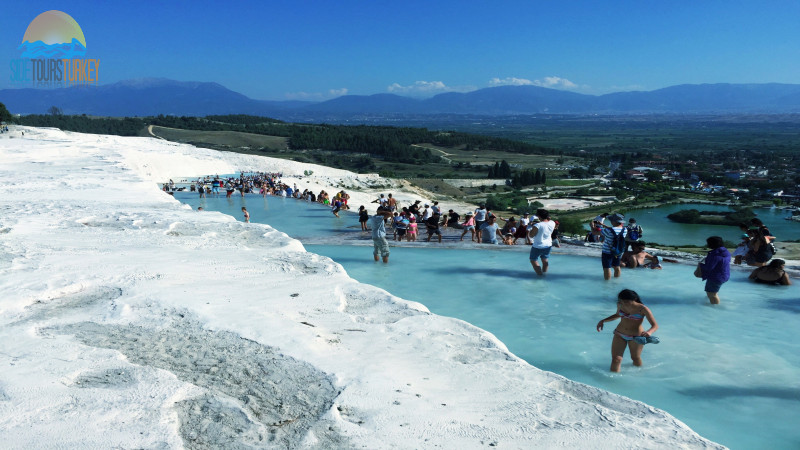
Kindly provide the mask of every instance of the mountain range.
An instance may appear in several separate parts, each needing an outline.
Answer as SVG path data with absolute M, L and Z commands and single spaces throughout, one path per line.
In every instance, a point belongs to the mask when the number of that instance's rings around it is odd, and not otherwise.
M 651 91 L 621 92 L 602 95 L 589 95 L 535 86 L 503 86 L 486 88 L 466 93 L 443 93 L 427 99 L 416 99 L 392 94 L 348 95 L 322 102 L 256 100 L 212 82 L 186 82 L 164 79 L 150 78 L 123 81 L 107 85 L 44 89 L 33 88 L 0 90 L 0 102 L 4 103 L 10 112 L 17 114 L 44 114 L 51 106 L 57 106 L 66 114 L 82 114 L 102 116 L 131 116 L 172 115 L 203 116 L 213 114 L 252 114 L 287 120 L 331 117 L 340 118 L 369 115 L 421 115 L 454 114 L 496 116 L 545 114 L 608 115 L 657 114 L 770 114 L 800 113 L 800 84 L 715 84 L 679 85 Z

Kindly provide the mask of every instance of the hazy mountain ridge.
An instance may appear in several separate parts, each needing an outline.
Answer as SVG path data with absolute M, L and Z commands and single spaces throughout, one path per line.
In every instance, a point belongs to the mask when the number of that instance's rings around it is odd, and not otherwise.
M 213 82 L 185 82 L 159 78 L 146 78 L 121 81 L 113 84 L 96 86 L 77 86 L 54 89 L 41 89 L 33 88 L 0 90 L 0 102 L 4 103 L 10 112 L 24 114 L 43 114 L 52 106 L 57 106 L 66 114 L 83 114 L 105 116 L 132 116 L 175 115 L 200 116 L 215 114 L 236 114 L 275 115 L 292 109 L 309 105 L 311 103 L 294 101 L 267 101 L 255 100 Z
M 306 118 L 380 114 L 471 114 L 475 115 L 562 114 L 775 114 L 800 112 L 800 84 L 714 84 L 678 85 L 650 91 L 618 92 L 597 96 L 533 86 L 497 86 L 464 93 L 449 92 L 425 99 L 416 99 L 393 94 L 349 95 L 318 103 L 297 101 L 257 101 L 214 82 L 186 82 L 157 78 L 124 80 L 110 85 L 73 87 L 56 89 L 0 89 L 0 100 L 13 113 L 27 114 L 44 113 L 52 106 L 60 107 L 64 113 L 115 116 L 183 115 L 202 116 L 212 114 L 248 114 L 284 118 L 302 117 Z

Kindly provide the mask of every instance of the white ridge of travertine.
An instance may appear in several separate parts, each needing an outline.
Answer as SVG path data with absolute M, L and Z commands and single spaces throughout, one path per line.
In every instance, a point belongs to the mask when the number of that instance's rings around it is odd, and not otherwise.
M 382 180 L 333 169 L 261 157 L 218 152 L 154 139 L 76 134 L 53 129 L 17 128 L 0 136 L 0 338 L 0 445 L 4 448 L 482 448 L 720 448 L 662 410 L 537 369 L 512 354 L 492 335 L 465 322 L 431 314 L 423 305 L 398 299 L 383 290 L 351 280 L 337 262 L 305 251 L 301 243 L 264 224 L 247 224 L 216 212 L 199 213 L 162 192 L 156 184 L 172 178 L 255 170 L 278 171 L 301 182 L 302 170 L 314 170 L 314 182 L 327 189 L 344 179 L 356 184 Z

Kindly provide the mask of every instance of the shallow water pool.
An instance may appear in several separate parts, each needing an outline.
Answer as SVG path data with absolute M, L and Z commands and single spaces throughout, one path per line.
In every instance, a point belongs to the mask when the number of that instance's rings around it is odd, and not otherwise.
M 702 435 L 733 448 L 799 448 L 800 431 L 800 342 L 793 336 L 800 327 L 800 290 L 798 286 L 770 287 L 745 282 L 746 272 L 736 271 L 721 291 L 722 305 L 713 307 L 708 304 L 701 281 L 693 277 L 691 266 L 670 264 L 663 270 L 626 270 L 620 279 L 604 282 L 598 258 L 554 254 L 547 278 L 537 279 L 527 261 L 527 253 L 505 251 L 393 248 L 388 266 L 371 260 L 371 247 L 306 245 L 309 251 L 330 257 L 341 264 L 354 279 L 383 288 L 400 297 L 425 304 L 433 313 L 460 318 L 495 334 L 514 353 L 537 367 L 665 409 Z M 646 346 L 643 354 L 644 368 L 634 368 L 627 356 L 621 374 L 610 374 L 610 346 L 615 322 L 607 323 L 603 332 L 595 331 L 597 321 L 614 313 L 617 293 L 625 287 L 636 290 L 653 312 L 660 326 L 660 344 Z
M 537 367 L 665 409 L 704 436 L 733 448 L 800 448 L 800 341 L 793 336 L 800 327 L 800 286 L 772 287 L 747 283 L 747 272 L 736 269 L 721 291 L 722 306 L 709 306 L 700 281 L 692 276 L 693 266 L 666 263 L 664 270 L 625 270 L 621 279 L 604 282 L 599 258 L 553 254 L 550 273 L 542 280 L 533 275 L 524 248 L 449 249 L 393 247 L 389 265 L 372 261 L 370 240 L 363 241 L 356 217 L 350 214 L 336 220 L 329 208 L 290 199 L 267 197 L 265 208 L 261 196 L 198 199 L 195 195 L 179 193 L 176 197 L 196 207 L 201 202 L 207 210 L 219 210 L 242 220 L 240 208 L 245 201 L 253 221 L 265 222 L 303 241 L 309 251 L 328 256 L 343 265 L 352 278 L 381 287 L 402 298 L 423 303 L 434 313 L 460 318 L 495 334 L 511 351 Z M 660 344 L 647 346 L 643 352 L 644 367 L 635 369 L 627 359 L 620 374 L 608 373 L 613 322 L 600 333 L 594 331 L 597 321 L 615 312 L 615 296 L 623 287 L 636 290 L 658 319 Z M 351 245 L 316 245 L 320 243 L 355 244 Z

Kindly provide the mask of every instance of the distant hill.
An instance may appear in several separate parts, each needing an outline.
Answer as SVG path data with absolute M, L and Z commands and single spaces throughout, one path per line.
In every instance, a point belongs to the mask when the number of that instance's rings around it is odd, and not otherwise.
M 427 114 L 444 113 L 457 113 L 487 115 L 533 114 L 548 112 L 553 113 L 571 113 L 582 114 L 588 112 L 592 107 L 592 102 L 596 97 L 577 93 L 534 86 L 501 86 L 482 89 L 466 93 L 446 93 L 437 95 L 424 101 Z
M 362 114 L 409 113 L 413 114 L 419 112 L 422 101 L 392 94 L 377 94 L 368 96 L 349 95 L 340 97 L 330 100 L 301 108 L 302 111 L 309 112 L 316 112 L 334 114 Z
M 390 94 L 379 94 L 367 96 L 349 95 L 318 103 L 293 101 L 266 101 L 254 100 L 215 83 L 203 82 L 182 82 L 164 79 L 140 79 L 93 87 L 74 87 L 58 89 L 0 89 L 0 102 L 5 103 L 11 113 L 44 113 L 52 106 L 58 106 L 65 114 L 82 114 L 106 116 L 130 116 L 171 115 L 202 116 L 214 114 L 248 114 L 287 119 L 315 120 L 321 118 L 395 114 L 416 115 L 455 114 L 487 115 L 548 114 L 774 114 L 800 112 L 800 84 L 718 84 L 678 85 L 652 91 L 622 92 L 596 96 L 534 86 L 503 86 L 487 88 L 465 93 L 444 93 L 422 100 Z
M 647 92 L 625 92 L 608 94 L 598 97 L 595 110 L 599 112 L 609 111 L 672 113 L 777 113 L 800 112 L 800 85 L 788 84 L 703 84 L 699 85 L 678 85 Z
M 10 89 L 0 90 L 0 102 L 5 103 L 10 112 L 16 114 L 43 114 L 52 106 L 57 106 L 66 114 L 84 114 L 102 116 L 150 116 L 162 114 L 167 115 L 203 116 L 215 114 L 246 114 L 272 116 L 300 107 L 307 106 L 307 102 L 288 101 L 284 102 L 253 100 L 239 93 L 230 90 L 217 83 L 205 82 L 183 82 L 159 78 L 127 80 L 108 85 L 61 88 L 57 89 Z

